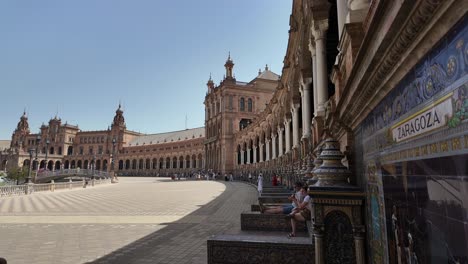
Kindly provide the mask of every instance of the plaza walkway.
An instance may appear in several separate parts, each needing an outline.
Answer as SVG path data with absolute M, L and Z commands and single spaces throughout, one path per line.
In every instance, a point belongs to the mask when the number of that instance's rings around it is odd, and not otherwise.
M 206 240 L 210 235 L 236 233 L 240 229 L 240 213 L 247 210 L 256 199 L 256 190 L 250 186 L 242 183 L 232 182 L 196 181 L 173 181 L 161 178 L 121 178 L 119 184 L 98 186 L 94 188 L 50 193 L 38 193 L 27 196 L 0 198 L 0 256 L 6 258 L 9 264 L 22 263 L 164 263 L 206 263 Z

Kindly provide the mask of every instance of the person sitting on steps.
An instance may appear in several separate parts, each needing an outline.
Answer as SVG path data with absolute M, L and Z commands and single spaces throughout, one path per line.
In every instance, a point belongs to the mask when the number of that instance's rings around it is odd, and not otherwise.
M 311 220 L 312 203 L 310 195 L 307 194 L 307 186 L 303 186 L 301 189 L 301 193 L 306 196 L 305 197 L 302 203 L 289 214 L 285 218 L 290 219 L 291 223 L 292 231 L 289 235 L 288 233 L 288 238 L 291 238 L 296 236 L 296 223 L 297 221 L 301 222 L 305 222 Z
M 303 185 L 301 182 L 296 182 L 295 185 L 295 193 L 288 197 L 288 200 L 291 201 L 291 204 L 283 205 L 273 207 L 265 208 L 261 203 L 260 206 L 260 210 L 262 213 L 269 214 L 283 214 L 287 215 L 291 213 L 295 207 L 296 208 L 303 201 L 304 197 L 300 190 Z

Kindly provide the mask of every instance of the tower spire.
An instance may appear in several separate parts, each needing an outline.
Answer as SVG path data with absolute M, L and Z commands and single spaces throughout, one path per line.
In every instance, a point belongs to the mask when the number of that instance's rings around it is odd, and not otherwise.
M 233 79 L 233 70 L 234 64 L 230 56 L 230 52 L 229 50 L 228 57 L 228 58 L 225 64 L 226 74 L 225 79 Z

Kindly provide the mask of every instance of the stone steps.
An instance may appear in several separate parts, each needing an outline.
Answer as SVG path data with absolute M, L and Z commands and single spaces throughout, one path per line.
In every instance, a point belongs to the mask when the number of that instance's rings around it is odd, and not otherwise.
M 245 212 L 241 214 L 241 231 L 276 231 L 291 232 L 291 224 L 290 220 L 285 218 L 285 215 L 281 214 L 262 214 L 259 212 Z M 307 231 L 306 224 L 303 222 L 297 222 L 297 230 L 303 232 Z
M 259 203 L 262 204 L 283 204 L 292 203 L 288 200 L 288 196 L 260 196 L 258 199 Z
M 250 263 L 263 264 L 285 264 L 310 263 L 314 263 L 314 245 L 306 232 L 298 233 L 298 236 L 291 239 L 287 238 L 287 232 L 247 232 L 243 231 L 236 235 L 217 235 L 207 240 L 208 252 L 208 264 Z

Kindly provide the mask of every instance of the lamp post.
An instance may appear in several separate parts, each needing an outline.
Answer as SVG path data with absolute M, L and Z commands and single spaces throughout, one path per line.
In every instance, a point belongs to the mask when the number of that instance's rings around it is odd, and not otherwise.
M 111 161 L 111 171 L 114 171 L 114 160 L 115 150 L 116 140 L 114 137 L 112 140 L 112 146 Z
M 38 134 L 36 138 L 36 146 L 35 153 L 36 169 L 35 176 L 33 180 L 33 182 L 35 182 L 40 165 L 38 159 L 38 153 L 39 145 L 41 138 L 40 134 Z
M 48 159 L 47 161 L 48 155 L 48 146 L 50 143 L 49 139 L 47 138 L 45 143 L 46 143 L 45 159 L 45 169 L 47 172 L 48 168 Z
M 96 156 L 94 153 L 92 160 L 92 177 L 91 175 L 92 186 L 94 186 L 94 182 L 95 166 Z
M 111 162 L 111 178 L 112 176 L 111 182 L 115 182 L 113 181 L 118 179 L 117 178 L 115 175 L 114 168 L 114 160 L 115 150 L 116 140 L 115 136 L 112 140 L 112 145 Z
M 31 174 L 32 160 L 33 154 L 35 150 L 31 148 L 30 150 L 29 148 L 29 155 L 30 157 L 28 167 L 29 167 L 28 170 L 28 175 L 26 179 L 26 182 L 24 183 L 28 183 L 27 184 L 31 182 Z

